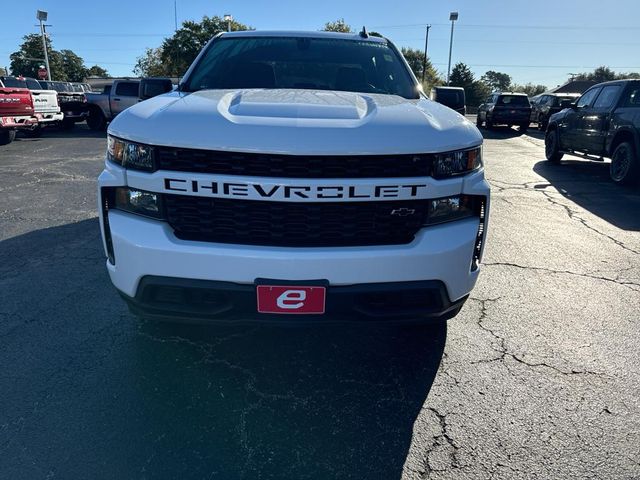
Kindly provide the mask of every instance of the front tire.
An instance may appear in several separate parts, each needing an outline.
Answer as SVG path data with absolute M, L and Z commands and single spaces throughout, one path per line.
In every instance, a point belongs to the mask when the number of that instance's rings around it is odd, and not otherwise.
M 481 114 L 478 114 L 476 120 L 476 124 L 477 128 L 482 128 L 482 121 L 480 115 Z
M 559 164 L 564 154 L 559 150 L 559 141 L 558 134 L 556 129 L 551 129 L 545 136 L 545 152 L 546 158 L 549 162 Z
M 494 127 L 493 121 L 489 119 L 488 115 L 485 120 L 485 124 L 487 129 L 490 130 L 492 130 Z
M 520 125 L 519 124 L 519 129 L 520 133 L 526 133 L 528 130 L 529 126 L 529 122 L 525 123 L 524 123 Z
M 14 140 L 16 135 L 16 131 L 14 130 L 4 129 L 0 128 L 0 145 L 5 145 L 9 144 Z
M 637 183 L 640 178 L 640 167 L 635 149 L 631 143 L 627 142 L 622 142 L 617 146 L 612 155 L 610 167 L 610 176 L 614 183 L 622 185 L 628 185 Z
M 105 129 L 106 125 L 106 120 L 102 112 L 98 108 L 94 108 L 90 110 L 89 115 L 86 121 L 89 128 L 94 131 L 100 131 Z

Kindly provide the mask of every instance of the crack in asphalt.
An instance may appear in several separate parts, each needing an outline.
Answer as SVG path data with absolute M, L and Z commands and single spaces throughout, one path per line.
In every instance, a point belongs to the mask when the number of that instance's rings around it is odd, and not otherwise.
M 589 230 L 608 239 L 620 247 L 634 254 L 640 254 L 640 250 L 637 250 L 628 246 L 623 242 L 610 235 L 599 230 L 588 223 L 586 219 L 580 216 L 578 211 L 574 210 L 570 206 L 563 203 L 554 198 L 550 192 L 538 187 L 540 183 L 539 181 L 533 181 L 521 183 L 511 183 L 493 179 L 489 179 L 490 184 L 500 192 L 508 190 L 523 190 L 542 193 L 545 197 L 552 205 L 560 207 L 564 210 L 570 219 L 576 220 Z M 512 205 L 513 203 L 503 198 L 500 199 Z M 508 185 L 506 187 L 497 184 Z M 543 186 L 551 186 L 549 183 Z M 533 184 L 533 188 L 529 187 Z
M 549 192 L 541 191 L 548 201 L 554 205 L 561 207 L 564 209 L 570 219 L 579 221 L 584 226 L 590 230 L 606 238 L 615 243 L 615 244 L 628 251 L 635 254 L 640 254 L 640 251 L 633 249 L 614 237 L 603 232 L 588 224 L 585 218 L 579 216 L 577 211 L 573 210 L 570 206 L 562 203 L 553 198 Z
M 432 443 L 425 453 L 424 464 L 424 471 L 417 472 L 421 479 L 429 479 L 432 472 L 445 472 L 451 468 L 456 469 L 460 468 L 458 453 L 459 447 L 450 435 L 446 415 L 441 413 L 435 407 L 427 407 L 426 410 L 431 411 L 438 421 L 440 433 L 432 437 Z M 447 454 L 449 458 L 449 464 L 447 468 L 438 468 L 431 463 L 430 455 L 438 448 L 443 446 L 447 447 Z
M 476 323 L 483 330 L 487 332 L 495 338 L 499 344 L 499 348 L 491 348 L 500 354 L 497 358 L 483 359 L 470 362 L 470 364 L 481 364 L 502 361 L 507 357 L 512 359 L 519 363 L 532 368 L 545 367 L 563 375 L 589 375 L 604 376 L 603 373 L 586 370 L 574 370 L 566 371 L 555 366 L 542 362 L 533 363 L 525 360 L 514 353 L 509 351 L 504 337 L 498 334 L 492 329 L 488 327 L 483 323 L 487 316 L 487 304 L 498 301 L 503 297 L 496 297 L 498 298 L 486 299 L 471 298 L 468 300 L 479 302 L 481 306 L 481 310 L 480 315 Z
M 527 266 L 509 262 L 483 262 L 483 266 L 503 266 L 517 268 L 525 270 L 531 270 L 549 273 L 550 274 L 563 274 L 582 277 L 612 283 L 629 288 L 636 292 L 640 291 L 640 283 L 627 281 L 585 273 L 576 272 L 567 270 L 558 270 L 549 268 L 534 266 Z

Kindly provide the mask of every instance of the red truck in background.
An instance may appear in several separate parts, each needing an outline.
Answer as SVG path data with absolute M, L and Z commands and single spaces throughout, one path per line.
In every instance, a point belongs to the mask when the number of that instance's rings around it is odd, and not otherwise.
M 32 129 L 39 122 L 34 115 L 34 107 L 32 94 L 29 89 L 23 88 L 6 87 L 0 86 L 0 145 L 5 145 L 10 143 L 14 140 L 17 129 Z

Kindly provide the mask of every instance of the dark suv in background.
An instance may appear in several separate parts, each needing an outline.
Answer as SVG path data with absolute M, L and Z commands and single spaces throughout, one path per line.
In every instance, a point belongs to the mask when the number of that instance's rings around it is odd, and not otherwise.
M 532 109 L 530 121 L 538 124 L 538 128 L 541 130 L 546 130 L 550 116 L 561 111 L 562 109 L 566 108 L 567 102 L 571 103 L 575 101 L 580 97 L 580 93 L 552 93 L 550 94 L 541 94 L 536 100 L 531 102 Z
M 529 126 L 531 113 L 531 106 L 527 95 L 523 93 L 503 92 L 492 94 L 485 102 L 478 107 L 477 121 L 477 126 L 480 127 L 484 124 L 489 130 L 496 125 L 519 126 L 521 132 L 526 132 Z
M 545 149 L 546 157 L 550 162 L 559 163 L 565 153 L 579 155 L 590 160 L 603 161 L 604 157 L 611 158 L 610 175 L 613 181 L 620 184 L 630 184 L 640 182 L 640 166 L 639 162 L 640 144 L 640 80 L 622 80 L 598 84 L 585 92 L 572 106 L 550 117 L 545 138 Z

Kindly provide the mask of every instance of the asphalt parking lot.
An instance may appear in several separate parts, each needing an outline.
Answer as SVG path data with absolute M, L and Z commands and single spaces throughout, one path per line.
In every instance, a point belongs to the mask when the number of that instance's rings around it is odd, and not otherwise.
M 489 237 L 480 281 L 460 315 L 446 325 L 422 329 L 347 327 L 181 327 L 140 323 L 130 315 L 107 279 L 93 194 L 107 141 L 82 127 L 72 132 L 47 132 L 40 139 L 19 139 L 0 151 L 0 479 L 150 478 L 219 479 L 639 479 L 640 471 L 640 189 L 614 187 L 608 180 L 608 165 L 568 159 L 560 167 L 545 163 L 542 136 L 533 130 L 526 136 L 509 129 L 487 132 L 484 152 L 488 178 L 493 188 Z

